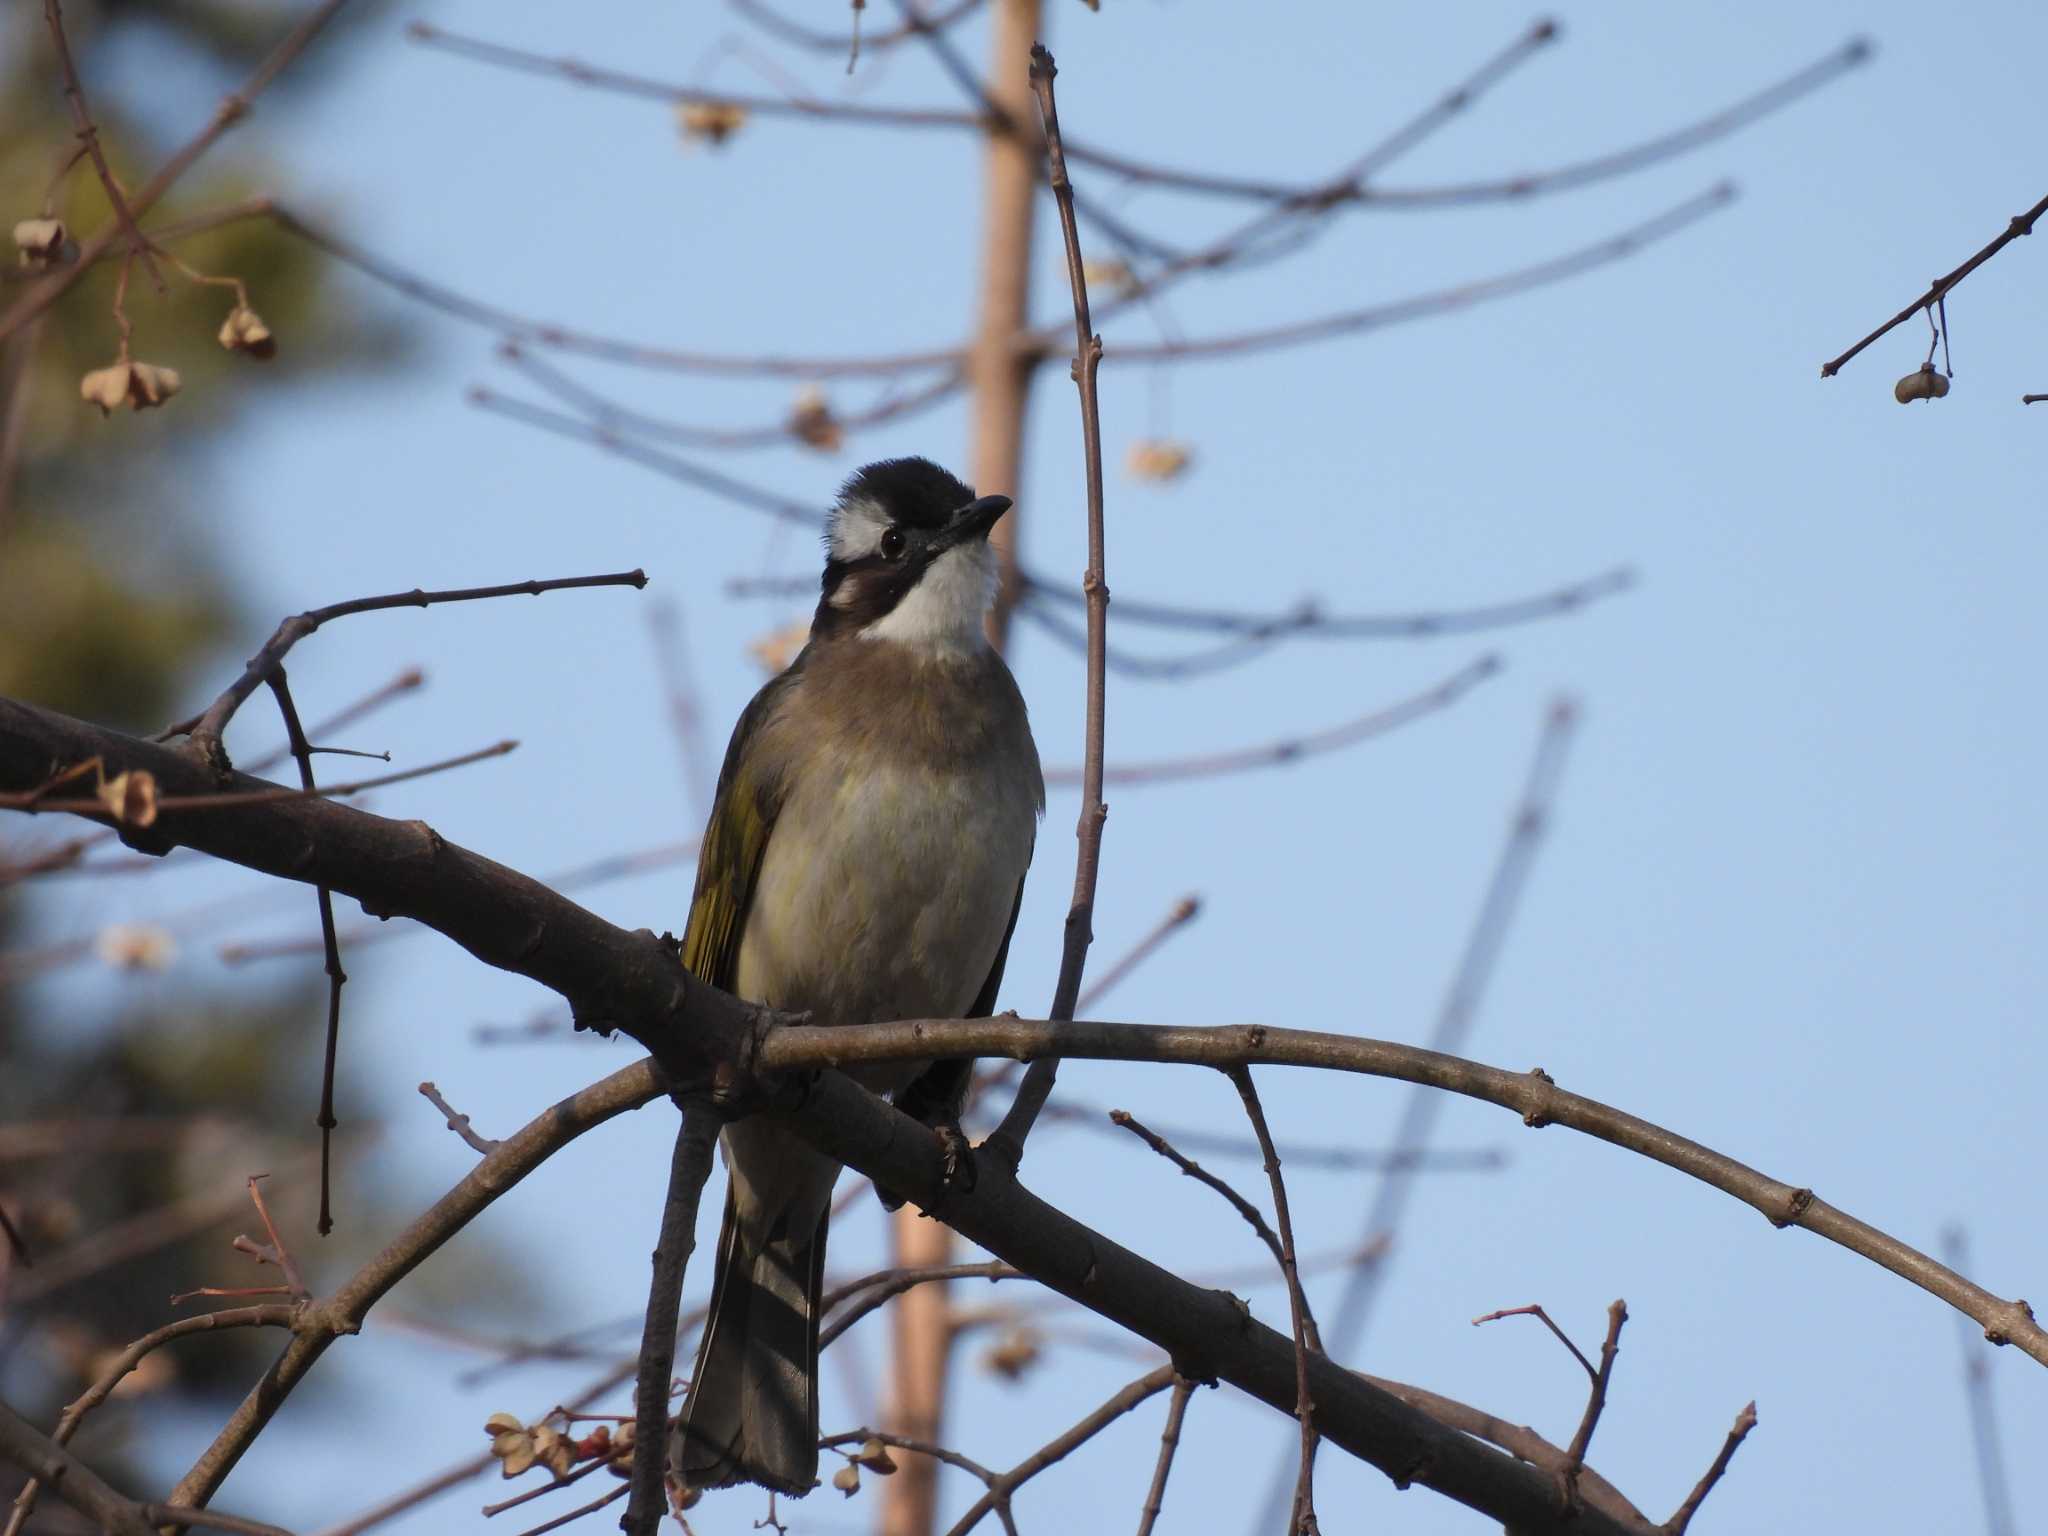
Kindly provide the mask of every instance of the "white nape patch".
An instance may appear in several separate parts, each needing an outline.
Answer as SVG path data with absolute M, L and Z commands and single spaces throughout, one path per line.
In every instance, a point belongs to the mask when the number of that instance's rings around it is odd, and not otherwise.
M 994 553 L 985 538 L 976 538 L 943 553 L 887 615 L 858 632 L 865 639 L 893 641 L 931 653 L 971 653 L 986 646 L 984 619 L 994 599 L 998 574 Z
M 831 559 L 848 563 L 874 554 L 878 549 L 882 535 L 891 524 L 887 513 L 878 503 L 866 498 L 856 498 L 841 505 L 834 514 L 830 529 L 829 542 Z

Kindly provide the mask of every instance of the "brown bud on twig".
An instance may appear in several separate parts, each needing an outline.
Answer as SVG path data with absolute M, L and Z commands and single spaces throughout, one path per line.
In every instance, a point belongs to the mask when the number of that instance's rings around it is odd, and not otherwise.
M 860 1490 L 860 1476 L 858 1467 L 849 1461 L 833 1475 L 832 1485 L 848 1498 Z
M 1177 478 L 1186 471 L 1191 462 L 1191 452 L 1185 444 L 1169 439 L 1139 439 L 1132 442 L 1126 456 L 1126 473 L 1133 479 L 1142 481 L 1167 482 Z
M 70 239 L 66 225 L 57 218 L 34 218 L 18 221 L 13 228 L 13 238 L 18 250 L 19 263 L 24 267 L 41 269 L 70 264 L 76 259 L 78 248 Z
M 823 452 L 838 452 L 844 444 L 844 429 L 833 413 L 823 391 L 815 385 L 804 387 L 794 402 L 787 424 L 790 433 L 804 443 Z
M 108 415 L 118 406 L 126 404 L 138 411 L 158 406 L 181 390 L 181 378 L 175 370 L 153 364 L 133 362 L 124 358 L 105 368 L 89 371 L 80 381 L 81 398 L 101 409 L 103 416 Z
M 859 1451 L 853 1458 L 854 1462 L 870 1471 L 883 1476 L 892 1475 L 898 1470 L 898 1466 L 890 1455 L 887 1447 L 879 1438 L 870 1438 L 863 1443 Z
M 988 1369 L 1008 1380 L 1017 1381 L 1038 1359 L 1041 1352 L 1040 1338 L 1035 1331 L 1024 1327 L 1010 1329 L 983 1357 L 982 1363 Z
M 258 360 L 269 360 L 276 355 L 276 342 L 273 334 L 257 312 L 245 305 L 238 304 L 228 315 L 218 333 L 219 344 L 225 349 L 244 353 Z
M 747 109 L 737 104 L 724 102 L 699 102 L 686 104 L 677 109 L 682 135 L 686 141 L 706 142 L 715 148 L 721 146 L 745 124 L 748 116 Z
M 1935 399 L 1945 397 L 1950 388 L 1950 381 L 1929 362 L 1914 372 L 1903 377 L 1894 386 L 1895 399 L 1902 404 L 1923 399 Z

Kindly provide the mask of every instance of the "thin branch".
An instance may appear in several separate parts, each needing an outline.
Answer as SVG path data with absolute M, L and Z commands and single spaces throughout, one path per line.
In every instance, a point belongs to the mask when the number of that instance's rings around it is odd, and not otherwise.
M 1158 924 L 1098 976 L 1081 994 L 1074 1005 L 1076 1013 L 1085 1012 L 1122 982 L 1169 940 L 1197 917 L 1201 908 L 1201 897 L 1191 892 L 1177 900 Z
M 2015 239 L 2032 234 L 2035 223 L 2048 211 L 2048 197 L 2044 197 L 2025 213 L 2012 218 L 2003 232 L 1961 265 L 1931 283 L 1926 293 L 1839 356 L 1821 365 L 1821 377 L 1832 377 L 1850 360 L 1893 329 L 1938 304 L 1961 282 Z M 2023 397 L 2024 404 L 2041 397 Z
M 585 384 L 538 358 L 522 340 L 501 343 L 498 354 L 550 394 L 586 414 L 600 427 L 695 448 L 739 450 L 788 446 L 799 437 L 788 414 L 765 426 L 730 428 L 701 427 L 657 417 L 635 409 Z M 959 392 L 966 379 L 958 365 L 939 369 L 930 381 L 913 389 L 896 388 L 896 379 L 877 403 L 864 409 L 832 413 L 832 425 L 850 435 L 939 403 Z
M 1151 1396 L 1173 1385 L 1178 1379 L 1173 1366 L 1167 1364 L 1130 1383 L 1060 1435 L 1005 1472 L 995 1475 L 989 1482 L 988 1491 L 953 1524 L 946 1536 L 965 1536 L 988 1514 L 995 1511 L 1007 1526 L 1010 1503 L 1017 1488 L 1082 1445 Z
M 196 1333 L 245 1327 L 291 1327 L 296 1314 L 295 1303 L 274 1303 L 224 1310 L 183 1319 L 154 1330 L 129 1344 L 104 1368 L 87 1390 L 65 1408 L 51 1437 L 55 1446 L 68 1445 L 87 1415 L 106 1400 L 120 1384 L 151 1353 L 175 1339 Z M 18 1536 L 33 1509 L 43 1481 L 31 1474 L 16 1495 L 3 1536 Z
M 132 217 L 140 219 L 230 127 L 247 115 L 253 103 L 326 27 L 348 0 L 321 0 L 298 21 L 242 85 L 219 102 L 205 125 L 167 160 L 142 188 L 128 200 Z M 0 339 L 4 339 L 45 310 L 72 287 L 125 233 L 118 220 L 83 243 L 76 262 L 52 271 L 12 305 L 0 319 Z
M 4 1403 L 0 1401 L 0 1456 L 55 1490 L 56 1495 L 91 1522 L 93 1529 L 115 1536 L 153 1536 L 158 1526 L 202 1527 L 238 1533 L 242 1536 L 289 1536 L 278 1527 L 178 1505 L 145 1505 L 124 1497 L 54 1440 L 44 1436 Z
M 1427 639 L 1509 627 L 1575 612 L 1597 601 L 1633 589 L 1639 580 L 1634 569 L 1623 565 L 1537 595 L 1469 608 L 1452 608 L 1397 614 L 1329 614 L 1311 599 L 1284 613 L 1262 614 L 1150 602 L 1121 596 L 1117 602 L 1120 622 L 1265 640 L 1299 637 L 1334 640 Z M 1034 599 L 1078 607 L 1080 599 L 1066 588 L 1026 575 L 1026 588 Z
M 527 1529 L 518 1536 L 542 1536 L 604 1508 L 629 1492 L 628 1485 L 620 1485 L 595 1499 L 564 1514 Z
M 1508 1155 L 1497 1147 L 1405 1151 L 1294 1142 L 1278 1145 L 1284 1161 L 1327 1171 L 1386 1171 L 1397 1168 L 1423 1173 L 1494 1172 L 1506 1167 Z M 1254 1138 L 1187 1127 L 1168 1127 L 1158 1133 L 1176 1147 L 1232 1158 L 1257 1159 L 1263 1155 Z M 1063 1100 L 1042 1112 L 1049 1119 L 1108 1135 L 1112 1128 L 1107 1122 L 1111 1112 L 1091 1105 Z M 1365 1250 L 1354 1246 L 1343 1251 L 1354 1254 Z
M 1590 1381 L 1598 1381 L 1597 1369 L 1588 1358 L 1538 1303 L 1494 1310 L 1473 1318 L 1471 1325 L 1477 1327 L 1495 1321 L 1518 1316 L 1532 1316 L 1538 1319 L 1568 1351 L 1586 1373 Z
M 1737 195 L 1734 185 L 1725 182 L 1612 236 L 1545 260 L 1493 276 L 1397 300 L 1225 335 L 1117 345 L 1116 356 L 1122 362 L 1181 361 L 1241 355 L 1316 342 L 1452 312 L 1556 283 L 1633 255 L 1729 205 Z
M 1097 376 L 1104 348 L 1091 323 L 1084 264 L 1055 100 L 1056 63 L 1041 43 L 1032 45 L 1029 79 L 1038 101 L 1048 164 L 1048 180 L 1059 210 L 1073 304 L 1076 351 L 1070 371 L 1078 392 L 1085 467 L 1088 562 L 1082 581 L 1088 628 L 1081 808 L 1076 830 L 1077 854 L 1073 891 L 1064 927 L 1062 957 L 1050 1015 L 1059 1020 L 1073 1017 L 1093 936 L 1092 923 L 1107 806 L 1103 803 L 1106 627 L 1109 592 L 1106 580 L 1102 460 Z M 1033 1063 L 1001 1124 L 985 1144 L 1014 1170 L 1020 1162 L 1029 1133 L 1057 1078 L 1056 1058 Z
M 1702 1478 L 1662 1529 L 1669 1536 L 1682 1536 L 1707 1495 L 1725 1473 L 1734 1453 L 1757 1423 L 1756 1404 L 1752 1400 L 1738 1415 L 1718 1454 Z
M 813 29 L 775 10 L 760 0 L 727 0 L 731 7 L 781 40 L 822 53 L 844 54 L 848 46 L 846 34 Z M 863 52 L 880 52 L 896 47 L 922 30 L 948 27 L 977 11 L 984 0 L 954 0 L 951 4 L 919 18 L 918 26 L 907 22 L 884 32 L 860 36 L 859 45 Z
M 674 1147 L 656 1249 L 641 1343 L 635 1397 L 635 1431 L 629 1505 L 620 1523 L 627 1536 L 653 1536 L 668 1505 L 663 1478 L 668 1449 L 667 1430 L 680 1296 L 688 1261 L 693 1252 L 699 1203 L 710 1169 L 721 1118 L 705 1098 L 686 1099 Z
M 1009 1279 L 1031 1278 L 1010 1265 L 998 1261 L 905 1267 L 875 1272 L 827 1292 L 820 1303 L 820 1315 L 827 1315 L 843 1303 L 851 1303 L 821 1329 L 819 1347 L 821 1353 L 859 1321 L 895 1297 L 923 1284 L 973 1278 L 994 1282 Z
M 1285 1274 L 1289 1263 L 1282 1241 L 1255 1206 L 1226 1181 L 1206 1170 L 1180 1152 L 1166 1139 L 1123 1110 L 1115 1108 L 1107 1115 L 1110 1122 L 1136 1136 L 1153 1151 L 1173 1164 L 1184 1175 L 1196 1179 L 1222 1196 L 1250 1226 Z
M 1216 777 L 1240 772 L 1291 765 L 1301 759 L 1338 751 L 1381 735 L 1453 705 L 1469 691 L 1501 672 L 1503 664 L 1497 656 L 1484 656 L 1416 695 L 1323 730 L 1248 747 L 1182 757 L 1111 764 L 1102 771 L 1104 784 L 1136 784 Z M 1049 787 L 1068 787 L 1082 780 L 1082 772 L 1066 765 L 1046 768 L 1044 779 Z
M 1187 1405 L 1195 1385 L 1184 1379 L 1175 1379 L 1153 1476 L 1141 1514 L 1136 1536 L 1150 1536 L 1163 1506 L 1164 1493 L 1178 1444 Z
M 181 812 L 207 812 L 282 802 L 344 798 L 368 790 L 446 772 L 512 752 L 520 743 L 507 739 L 476 750 L 403 771 L 348 783 L 324 785 L 311 790 L 276 786 L 254 791 L 205 793 L 159 797 L 155 803 L 158 815 Z M 104 821 L 117 820 L 107 806 L 97 799 L 51 799 L 34 790 L 22 793 L 0 793 L 0 808 L 39 813 L 67 813 Z M 150 831 L 158 835 L 165 832 L 160 823 Z
M 124 191 L 108 164 L 72 55 L 62 20 L 61 0 L 44 0 L 45 19 L 51 34 L 77 136 L 103 188 L 120 229 L 128 238 L 129 250 L 140 257 L 159 296 L 169 291 L 150 244 L 140 231 Z
M 1686 153 L 1746 127 L 1809 94 L 1869 60 L 1875 50 L 1867 39 L 1852 38 L 1830 53 L 1785 78 L 1695 122 L 1621 149 L 1546 170 L 1472 182 L 1430 187 L 1394 188 L 1360 186 L 1355 197 L 1368 206 L 1407 210 L 1517 200 L 1574 189 L 1622 176 Z
M 644 1059 L 557 1103 L 481 1159 L 463 1179 L 331 1295 L 302 1307 L 293 1338 L 170 1495 L 174 1503 L 197 1504 L 209 1499 L 297 1385 L 335 1339 L 355 1333 L 372 1307 L 410 1272 L 552 1154 L 588 1130 L 648 1101 L 664 1088 L 652 1063 Z
M 211 756 L 218 751 L 222 732 L 240 705 L 275 673 L 293 646 L 332 620 L 357 613 L 522 595 L 537 596 L 550 591 L 629 585 L 642 590 L 648 581 L 643 571 L 636 570 L 602 575 L 534 580 L 495 586 L 428 592 L 420 589 L 351 600 L 308 610 L 283 621 L 262 648 L 246 664 L 243 674 L 195 720 L 170 727 L 161 736 L 187 734 L 194 745 Z
M 342 989 L 348 979 L 341 962 L 330 890 L 324 884 L 315 888 L 323 955 L 323 970 L 328 980 L 328 1002 L 324 1040 L 321 1098 L 316 1120 L 321 1139 L 320 1205 L 317 1228 L 322 1237 L 331 1233 L 332 1139 L 337 1123 L 334 1102 Z M 311 745 L 303 730 L 280 658 L 264 677 L 275 698 L 287 733 L 288 749 L 298 764 L 302 789 L 310 792 L 316 788 Z
M 459 1137 L 470 1148 L 482 1155 L 488 1155 L 500 1146 L 501 1142 L 483 1136 L 474 1130 L 469 1116 L 458 1112 L 451 1106 L 432 1081 L 422 1081 L 418 1086 L 418 1092 L 443 1115 L 448 1129 Z
M 561 893 L 587 888 L 695 859 L 701 840 L 693 836 L 625 854 L 611 855 L 544 876 L 544 883 Z M 224 944 L 215 952 L 223 963 L 233 965 L 315 952 L 321 942 L 317 939 L 291 938 Z M 394 940 L 423 930 L 410 923 L 364 921 L 344 930 L 340 936 L 355 947 Z
M 1309 1383 L 1309 1355 L 1321 1352 L 1321 1344 L 1300 1283 L 1288 1198 L 1267 1121 L 1249 1069 L 1238 1066 L 1227 1073 L 1238 1092 L 1261 1149 L 1272 1192 L 1279 1231 L 1278 1258 L 1288 1291 L 1296 1362 L 1296 1416 L 1300 1429 L 1299 1467 L 1287 1530 L 1294 1536 L 1317 1536 L 1319 1529 L 1313 1502 L 1313 1471 L 1319 1441 Z
M 1552 702 L 1540 731 L 1520 795 L 1459 962 L 1447 988 L 1428 1042 L 1433 1048 L 1452 1054 L 1463 1051 L 1551 818 L 1577 719 L 1575 707 L 1562 698 Z M 1332 1331 L 1332 1347 L 1338 1358 L 1349 1358 L 1357 1351 L 1386 1266 L 1354 1273 L 1341 1297 Z M 1410 1170 L 1397 1168 L 1386 1173 L 1378 1184 L 1360 1232 L 1360 1242 L 1398 1229 L 1414 1184 Z M 1409 1095 L 1393 1138 L 1395 1152 L 1420 1154 L 1429 1144 L 1442 1100 L 1439 1095 L 1419 1090 Z
M 682 483 L 764 513 L 773 518 L 807 528 L 820 527 L 823 515 L 813 508 L 763 490 L 671 454 L 663 453 L 627 439 L 612 429 L 499 394 L 485 387 L 473 387 L 467 395 L 470 404 L 491 413 L 588 443 Z
M 1563 1473 L 1568 1501 L 1575 1508 L 1578 1502 L 1577 1484 L 1593 1434 L 1605 1405 L 1623 1326 L 1628 1321 L 1625 1302 L 1617 1298 L 1608 1309 L 1608 1329 L 1602 1345 L 1599 1368 L 1594 1374 L 1587 1402 L 1580 1422 L 1566 1453 L 1566 1465 Z

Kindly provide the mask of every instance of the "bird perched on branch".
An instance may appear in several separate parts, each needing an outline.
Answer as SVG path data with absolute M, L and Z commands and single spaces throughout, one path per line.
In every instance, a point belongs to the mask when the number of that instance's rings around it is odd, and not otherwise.
M 870 464 L 845 482 L 829 520 L 821 595 L 805 649 L 742 713 L 727 752 L 703 846 L 681 959 L 697 978 L 745 998 L 833 1025 L 992 1014 L 1045 799 L 1023 697 L 983 631 L 998 572 L 987 537 L 1011 501 L 975 493 L 929 460 L 909 458 Z M 841 1167 L 769 1118 L 736 1119 L 720 1135 L 730 1181 L 710 1306 L 687 1399 L 671 1436 L 670 1469 L 689 1488 L 749 1481 L 799 1496 L 816 1483 L 818 1315 L 831 1192 Z M 855 1074 L 940 1133 L 955 1158 L 971 1063 L 951 1060 Z

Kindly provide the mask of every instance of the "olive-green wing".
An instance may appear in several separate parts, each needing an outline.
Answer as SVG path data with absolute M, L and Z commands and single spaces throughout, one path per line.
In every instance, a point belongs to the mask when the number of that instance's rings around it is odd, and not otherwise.
M 727 991 L 734 990 L 740 942 L 761 862 L 783 800 L 784 788 L 779 770 L 748 750 L 782 695 L 798 675 L 794 665 L 760 691 L 737 722 L 723 764 L 712 811 L 700 849 L 696 882 L 681 951 L 682 964 L 700 981 Z

